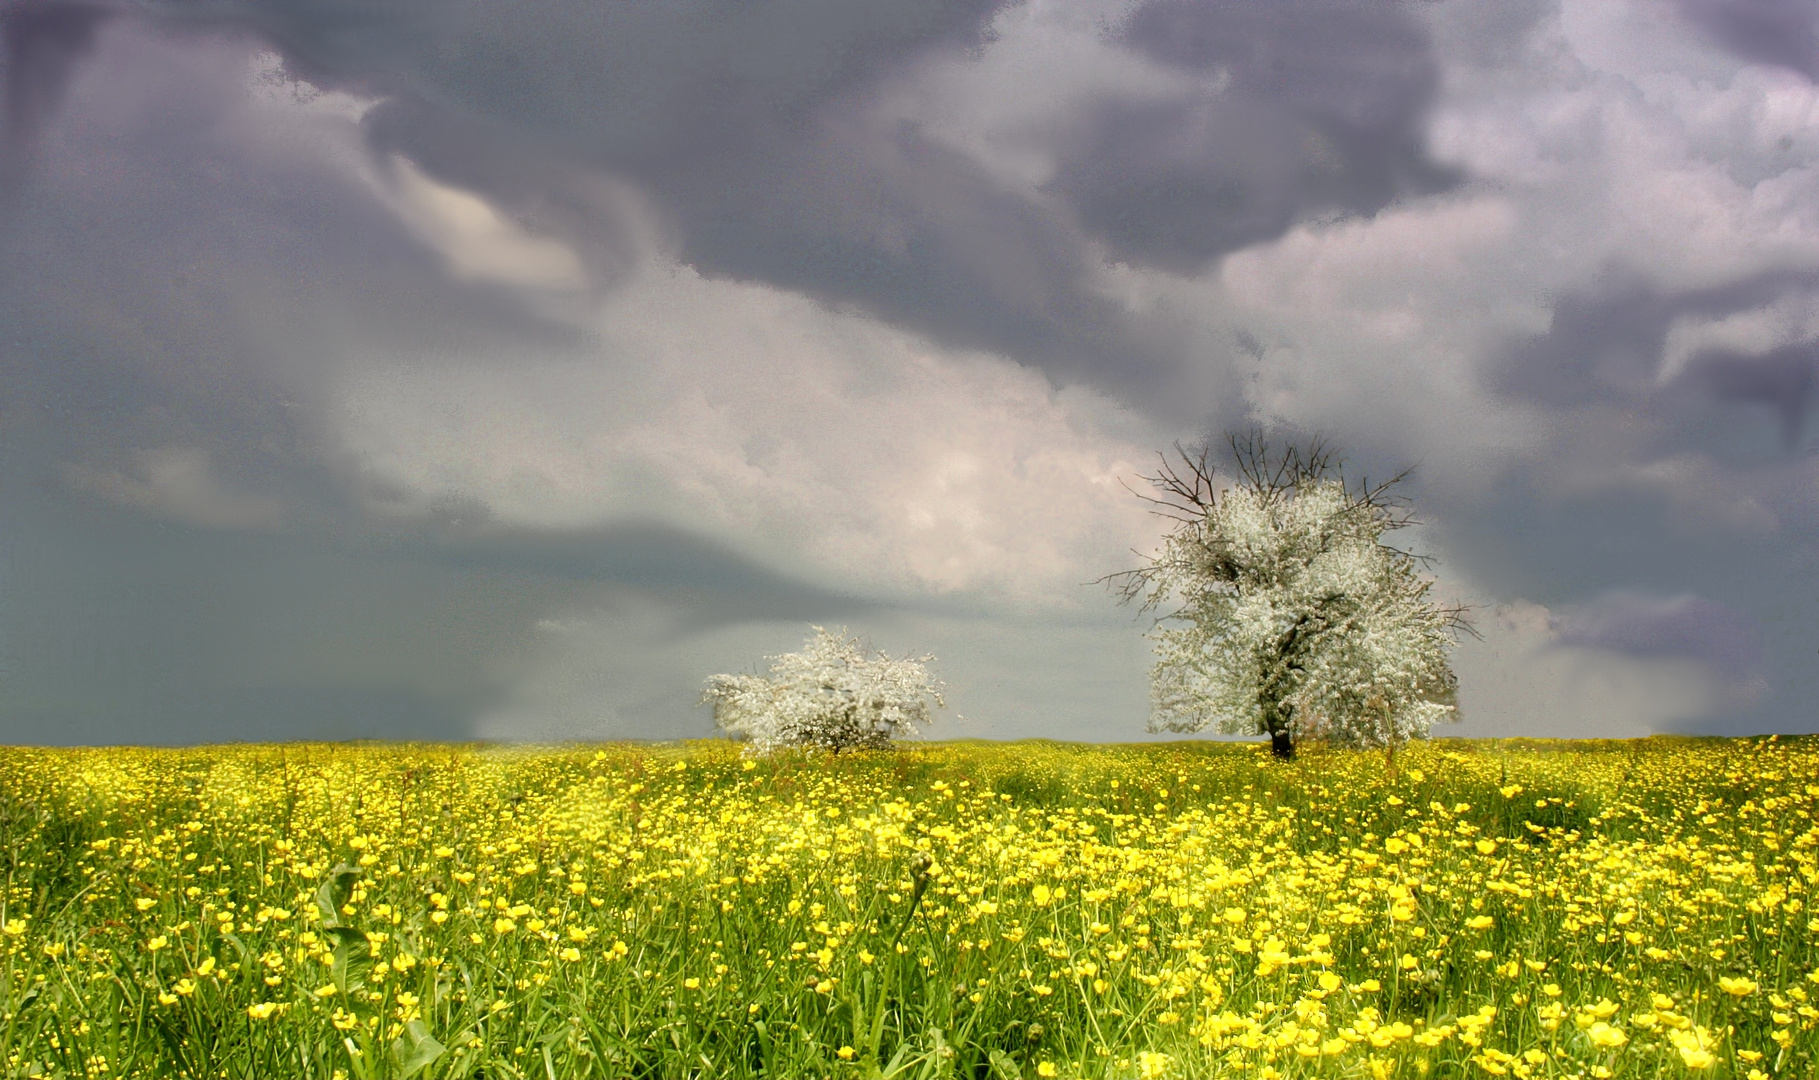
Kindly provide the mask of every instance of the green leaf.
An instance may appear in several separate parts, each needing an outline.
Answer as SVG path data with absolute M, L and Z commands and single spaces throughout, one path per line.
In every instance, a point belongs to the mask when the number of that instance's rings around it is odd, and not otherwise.
M 364 986 L 366 974 L 372 966 L 371 945 L 365 932 L 350 926 L 325 927 L 325 934 L 336 940 L 330 974 L 334 985 L 345 995 Z
M 398 1080 L 407 1080 L 436 1061 L 446 1052 L 446 1048 L 430 1034 L 426 1024 L 420 1019 L 413 1019 L 407 1025 L 399 1038 L 392 1043 L 392 1051 L 398 1065 Z
M 998 1080 L 1021 1080 L 1022 1076 L 1020 1066 L 1008 1055 L 998 1049 L 992 1049 L 989 1055 L 993 1076 Z
M 349 1056 L 350 1066 L 356 1080 L 370 1080 L 370 1071 L 368 1067 L 365 1054 L 354 1042 L 351 1038 L 343 1037 L 343 1043 Z
M 358 867 L 343 863 L 334 867 L 315 895 L 315 901 L 325 927 L 334 927 L 343 925 L 344 920 L 340 910 L 349 900 L 354 884 L 363 873 Z

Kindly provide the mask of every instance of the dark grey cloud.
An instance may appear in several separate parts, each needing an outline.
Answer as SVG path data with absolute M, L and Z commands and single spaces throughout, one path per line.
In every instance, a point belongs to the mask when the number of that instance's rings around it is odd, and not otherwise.
M 0 6 L 0 102 L 4 107 L 0 130 L 0 223 L 8 216 L 40 130 L 62 100 L 76 65 L 92 48 L 96 30 L 108 13 L 102 7 L 68 0 L 17 0 Z
M 1153 0 L 1137 8 L 1113 35 L 1130 49 L 1200 77 L 1202 91 L 1186 101 L 1100 103 L 1049 187 L 1069 201 L 1091 232 L 1123 260 L 1189 271 L 1213 257 L 1279 236 L 1297 222 L 1322 214 L 1372 214 L 1401 198 L 1443 191 L 1461 181 L 1460 173 L 1431 159 L 1423 126 L 1438 87 L 1438 70 L 1425 28 L 1401 5 L 1353 0 L 1312 0 L 1259 4 L 1236 0 Z
M 1726 350 L 1706 350 L 1690 359 L 1685 380 L 1701 384 L 1716 400 L 1768 406 L 1779 417 L 1783 446 L 1790 451 L 1800 444 L 1815 389 L 1815 368 L 1819 363 L 1819 343 L 1805 342 L 1768 351 L 1760 355 L 1742 354 Z
M 186 526 L 77 496 L 16 462 L 0 478 L 0 743 L 172 743 L 330 738 L 457 739 L 472 737 L 483 718 L 504 708 L 539 665 L 551 621 L 626 617 L 642 629 L 617 643 L 621 655 L 586 659 L 605 672 L 575 733 L 665 737 L 705 734 L 705 721 L 695 708 L 702 638 L 754 621 L 806 623 L 874 616 L 877 605 L 774 572 L 708 537 L 651 523 L 549 535 L 499 528 L 450 506 L 417 522 L 384 529 L 249 534 Z M 654 655 L 667 658 L 655 676 L 640 670 Z
M 767 6 L 702 3 L 647 8 L 551 3 L 535 17 L 474 6 L 460 14 L 413 12 L 409 25 L 366 26 L 350 40 L 332 29 L 352 16 L 345 8 L 244 4 L 240 21 L 268 39 L 309 79 L 390 98 L 367 121 L 375 147 L 404 153 L 443 179 L 480 190 L 518 212 L 557 220 L 592 242 L 595 266 L 610 265 L 617 226 L 586 203 L 585 171 L 601 167 L 633 180 L 665 213 L 688 261 L 709 275 L 773 284 L 869 312 L 947 344 L 992 349 L 1047 368 L 1066 379 L 1089 378 L 1142 398 L 1179 363 L 1176 344 L 1134 322 L 1089 285 L 1093 263 L 1067 218 L 993 181 L 977 164 L 909 125 L 879 131 L 864 115 L 870 89 L 917 55 L 979 48 L 1002 2 Z
M 1615 274 L 1599 288 L 1562 296 L 1555 302 L 1550 328 L 1489 358 L 1486 374 L 1494 389 L 1517 399 L 1556 408 L 1600 406 L 1634 409 L 1640 415 L 1675 422 L 1659 428 L 1650 449 L 1697 448 L 1734 461 L 1742 447 L 1760 446 L 1760 431 L 1776 431 L 1783 450 L 1795 447 L 1804 428 L 1812 390 L 1814 346 L 1802 343 L 1754 355 L 1712 349 L 1700 351 L 1666 382 L 1660 378 L 1670 330 L 1679 319 L 1715 320 L 1760 308 L 1786 296 L 1819 292 L 1819 272 L 1777 269 L 1752 274 L 1714 286 L 1679 290 L 1658 288 L 1635 276 Z M 1717 418 L 1714 406 L 1726 404 L 1753 406 L 1754 419 Z
M 876 602 L 780 574 L 712 538 L 657 522 L 622 522 L 588 529 L 536 530 L 490 526 L 483 508 L 447 505 L 414 528 L 385 537 L 379 550 L 461 569 L 484 572 L 522 572 L 564 581 L 606 583 L 652 592 L 677 611 L 679 631 L 696 632 L 719 625 L 752 620 L 808 621 L 814 619 L 849 618 L 878 610 Z
M 432 358 L 478 352 L 563 354 L 591 344 L 586 333 L 539 315 L 499 287 L 455 281 L 391 211 L 334 163 L 264 145 L 245 106 L 249 45 L 193 48 L 119 19 L 104 31 L 69 120 L 43 132 L 27 209 L 0 243 L 0 437 L 93 469 L 123 470 L 138 450 L 174 445 L 201 448 L 232 476 L 307 503 L 345 501 L 326 455 L 322 422 L 329 385 L 350 351 Z
M 1740 716 L 1749 716 L 1753 706 L 1768 688 L 1762 626 L 1757 620 L 1723 603 L 1691 594 L 1667 597 L 1620 590 L 1601 594 L 1584 603 L 1568 607 L 1554 617 L 1558 645 L 1606 650 L 1634 657 L 1693 661 L 1705 671 L 1718 703 L 1732 715 L 1722 718 L 1734 722 Z
M 432 383 L 439 358 L 573 356 L 596 346 L 590 335 L 538 314 L 507 290 L 450 279 L 439 259 L 321 148 L 273 148 L 245 108 L 250 44 L 166 37 L 128 19 L 106 25 L 62 115 L 40 133 L 28 211 L 0 241 L 0 741 L 96 743 L 312 738 L 466 738 L 536 665 L 542 620 L 626 606 L 667 613 L 661 627 L 635 639 L 627 664 L 658 649 L 688 655 L 694 638 L 753 619 L 839 619 L 872 610 L 862 602 L 770 571 L 713 538 L 650 524 L 544 534 L 507 529 L 453 500 L 419 513 L 389 506 L 342 461 L 332 424 L 338 372 L 368 356 L 421 358 Z M 694 703 L 700 672 L 672 674 L 621 702 L 633 673 L 609 666 L 591 731 L 654 736 L 703 733 Z M 277 507 L 273 528 L 237 529 L 235 507 L 125 505 L 122 487 L 159 495 L 146 452 L 207 464 L 212 484 L 244 506 Z
M 1814 79 L 1819 79 L 1819 8 L 1809 0 L 1677 0 L 1680 9 L 1688 19 L 1708 33 L 1714 41 L 1746 60 L 1788 68 Z
M 1811 404 L 1814 350 L 1808 341 L 1752 353 L 1702 347 L 1674 369 L 1665 367 L 1675 324 L 1712 324 L 1772 307 L 1795 311 L 1813 295 L 1819 280 L 1810 270 L 1775 270 L 1744 275 L 1719 285 L 1673 290 L 1613 272 L 1600 286 L 1555 299 L 1551 326 L 1488 359 L 1489 386 L 1510 402 L 1542 409 L 1572 435 L 1528 473 L 1507 475 L 1486 491 L 1449 493 L 1434 506 L 1453 565 L 1494 595 L 1526 597 L 1554 609 L 1559 643 L 1640 657 L 1696 660 L 1710 672 L 1722 711 L 1700 723 L 1700 730 L 1728 733 L 1796 728 L 1819 680 L 1810 661 L 1819 613 L 1810 530 L 1819 517 L 1808 461 L 1796 452 Z
M 878 88 L 920 57 L 981 49 L 1005 0 L 931 0 L 853 5 L 807 0 L 760 6 L 711 0 L 644 6 L 540 0 L 532 7 L 364 5 L 318 0 L 245 0 L 225 4 L 161 3 L 139 8 L 169 22 L 248 31 L 280 51 L 293 71 L 317 84 L 387 99 L 367 120 L 374 148 L 404 153 L 442 179 L 482 191 L 516 216 L 577 241 L 599 284 L 610 285 L 626 242 L 622 224 L 600 207 L 587 177 L 600 169 L 631 180 L 663 210 L 688 260 L 706 274 L 771 283 L 872 314 L 949 344 L 990 349 L 1153 405 L 1166 404 L 1187 352 L 1184 336 L 1155 319 L 1136 321 L 1095 287 L 1092 249 L 1083 243 L 1081 223 L 1125 260 L 1175 268 L 1275 236 L 1312 213 L 1372 212 L 1403 196 L 1440 190 L 1457 178 L 1425 156 L 1420 128 L 1434 88 L 1434 65 L 1418 25 L 1397 6 L 1336 3 L 1267 5 L 1267 16 L 1246 15 L 1247 5 L 1146 5 L 1129 20 L 1123 40 L 1189 72 L 1209 88 L 1196 102 L 1093 108 L 1087 128 L 1063 135 L 1065 164 L 1046 202 L 1007 187 L 912 123 L 883 125 L 868 112 Z
M 1720 709 L 1692 727 L 1719 735 L 1809 728 L 1807 703 L 1819 692 L 1819 671 L 1811 661 L 1819 626 L 1819 581 L 1813 545 L 1772 532 L 1726 528 L 1694 510 L 1697 494 L 1611 484 L 1575 490 L 1556 488 L 1558 476 L 1517 474 L 1475 494 L 1416 493 L 1416 503 L 1430 519 L 1435 547 L 1447 555 L 1442 567 L 1495 597 L 1524 597 L 1555 612 L 1554 630 L 1564 645 L 1595 648 L 1630 657 L 1698 661 L 1710 675 Z
M 1738 610 L 1710 599 L 1688 594 L 1668 598 L 1615 590 L 1557 614 L 1554 627 L 1560 644 L 1608 649 L 1640 656 L 1684 657 L 1707 662 L 1741 683 L 1756 677 L 1762 660 L 1762 632 L 1757 622 Z
M 874 602 L 751 560 L 740 537 L 643 523 L 579 530 L 507 528 L 457 491 L 424 510 L 443 476 L 475 476 L 409 408 L 460 408 L 443 371 L 536 369 L 550 396 L 523 395 L 525 432 L 447 426 L 515 463 L 548 451 L 588 500 L 619 498 L 581 443 L 615 425 L 534 412 L 561 392 L 556 368 L 621 363 L 539 297 L 461 278 L 379 189 L 395 152 L 578 252 L 598 292 L 570 300 L 586 311 L 638 267 L 637 221 L 604 193 L 627 182 L 652 203 L 686 259 L 706 275 L 775 284 L 953 345 L 982 346 L 1115 391 L 1149 410 L 1131 428 L 1208 404 L 1173 389 L 1179 369 L 1201 366 L 1231 422 L 1260 407 L 1199 345 L 1235 340 L 1260 370 L 1282 355 L 1225 328 L 1133 319 L 1107 296 L 1094 240 L 1126 263 L 1186 272 L 1308 220 L 1367 214 L 1460 182 L 1425 147 L 1440 61 L 1423 27 L 1452 17 L 1500 27 L 1465 44 L 1500 63 L 1523 57 L 1535 3 L 1434 17 L 1397 4 L 1147 3 L 1107 33 L 1155 79 L 1141 92 L 1095 87 L 1070 111 L 1014 133 L 1060 169 L 1043 192 L 962 150 L 952 131 L 881 119 L 876 104 L 927 56 L 961 57 L 987 43 L 1000 3 L 585 4 L 582 0 L 380 6 L 332 0 L 140 4 L 108 20 L 39 0 L 26 46 L 8 45 L 8 139 L 30 130 L 34 169 L 0 256 L 0 717 L 6 738 L 108 742 L 363 735 L 462 737 L 484 716 L 567 709 L 574 733 L 666 735 L 705 730 L 693 698 L 701 677 L 798 644 L 809 621 L 900 628 L 892 647 L 966 656 L 952 666 L 1030 732 L 1050 722 L 1058 698 L 1105 714 L 1104 736 L 1141 730 L 1142 629 Z M 1705 350 L 1664 385 L 1659 361 L 1675 319 L 1744 313 L 1819 280 L 1782 271 L 1711 289 L 1678 291 L 1619 281 L 1559 299 L 1552 328 L 1491 359 L 1485 373 L 1504 398 L 1545 416 L 1636 428 L 1544 452 L 1535 473 L 1468 496 L 1411 490 L 1453 568 L 1492 589 L 1568 612 L 1559 632 L 1611 652 L 1723 658 L 1722 611 L 1758 621 L 1765 696 L 1711 726 L 1808 725 L 1819 558 L 1791 534 L 1731 536 L 1662 489 L 1562 486 L 1559 479 L 1693 451 L 1742 484 L 1802 438 L 1812 363 L 1798 347 L 1756 356 Z M 385 99 L 362 120 L 362 143 L 310 145 L 308 124 L 246 111 L 248 61 L 266 43 L 315 85 Z M 1363 465 L 1401 466 L 1409 437 L 1362 404 L 1352 445 Z M 574 380 L 616 419 L 638 410 L 636 374 Z M 363 478 L 352 446 L 378 460 L 395 450 L 420 490 L 386 493 Z M 1547 227 L 1546 192 L 1522 194 L 1521 229 Z M 397 423 L 399 446 L 335 428 Z M 1160 283 L 1175 302 L 1216 284 Z M 1772 509 L 1798 523 L 1791 481 Z M 1441 290 L 1414 269 L 1390 287 Z M 359 412 L 360 387 L 396 397 Z M 1689 594 L 1712 610 L 1656 609 Z M 1610 589 L 1646 600 L 1613 614 Z

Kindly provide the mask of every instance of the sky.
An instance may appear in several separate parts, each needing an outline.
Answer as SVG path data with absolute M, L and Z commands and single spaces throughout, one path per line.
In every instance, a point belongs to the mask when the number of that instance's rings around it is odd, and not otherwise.
M 1436 596 L 1472 605 L 1479 636 L 1458 643 L 1462 722 L 1436 734 L 1590 736 L 1819 730 L 1819 432 L 1809 420 L 1819 356 L 1819 5 L 1805 0 L 821 0 L 380 4 L 339 0 L 0 0 L 0 742 L 102 744 L 339 738 L 555 740 L 705 737 L 704 679 L 798 647 L 813 626 L 846 627 L 891 655 L 930 655 L 949 692 L 934 736 L 1134 741 L 1148 736 L 1149 620 L 1096 582 L 1153 552 L 1163 526 L 1133 494 L 1164 450 L 1258 427 L 1283 443 L 1323 436 L 1361 477 L 1414 469 L 1402 489 L 1424 524 L 1396 537 L 1432 559 Z

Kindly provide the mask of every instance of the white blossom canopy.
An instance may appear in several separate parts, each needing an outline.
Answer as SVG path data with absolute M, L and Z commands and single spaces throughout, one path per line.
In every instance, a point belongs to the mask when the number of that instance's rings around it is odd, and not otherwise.
M 832 632 L 817 626 L 801 652 L 772 656 L 769 676 L 716 674 L 709 679 L 701 700 L 712 705 L 718 727 L 747 741 L 752 753 L 768 754 L 782 748 L 801 747 L 836 751 L 884 747 L 894 738 L 915 734 L 930 718 L 930 706 L 945 707 L 941 684 L 925 667 L 934 657 L 894 659 L 881 653 L 872 654 L 859 639 L 849 636 L 845 628 Z
M 1344 745 L 1391 746 L 1427 734 L 1433 723 L 1456 719 L 1456 680 L 1448 664 L 1453 629 L 1467 628 L 1459 611 L 1434 604 L 1418 558 L 1383 542 L 1383 533 L 1411 521 L 1384 492 L 1388 485 L 1353 491 L 1335 476 L 1332 455 L 1316 446 L 1305 458 L 1292 451 L 1271 468 L 1261 439 L 1233 440 L 1243 478 L 1222 490 L 1215 487 L 1207 454 L 1151 478 L 1166 496 L 1157 502 L 1177 525 L 1147 566 L 1124 576 L 1126 598 L 1142 598 L 1146 609 L 1175 605 L 1152 632 L 1159 656 L 1152 671 L 1152 730 L 1265 734 L 1289 740 L 1317 738 Z

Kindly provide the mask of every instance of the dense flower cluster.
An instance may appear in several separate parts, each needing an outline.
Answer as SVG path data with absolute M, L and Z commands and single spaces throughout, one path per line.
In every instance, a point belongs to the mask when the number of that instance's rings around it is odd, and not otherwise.
M 1381 755 L 1329 750 L 1278 763 L 1252 745 L 930 745 L 873 753 L 745 759 L 729 743 L 518 751 L 474 747 L 303 746 L 121 751 L 0 750 L 0 1058 L 7 1076 L 688 1076 L 1361 1077 L 1812 1077 L 1819 969 L 1810 892 L 1819 875 L 1819 745 L 1797 740 L 1437 744 L 1414 747 L 1388 775 Z
M 932 677 L 926 665 L 933 657 L 895 659 L 871 652 L 843 629 L 835 633 L 816 626 L 801 652 L 773 656 L 769 675 L 715 675 L 709 679 L 702 701 L 713 706 L 716 723 L 725 731 L 745 740 L 758 755 L 795 747 L 826 750 L 883 749 L 895 738 L 913 736 L 929 720 L 930 704 L 944 706 L 940 682 Z
M 1178 598 L 1181 607 L 1153 635 L 1159 656 L 1153 672 L 1153 726 L 1158 730 L 1266 733 L 1286 724 L 1298 738 L 1321 738 L 1341 745 L 1386 746 L 1425 736 L 1434 723 L 1454 718 L 1455 679 L 1449 667 L 1450 616 L 1426 599 L 1431 583 L 1418 574 L 1414 558 L 1381 542 L 1388 515 L 1335 480 L 1309 480 L 1285 491 L 1234 485 L 1200 516 L 1170 533 L 1153 565 L 1151 605 Z

